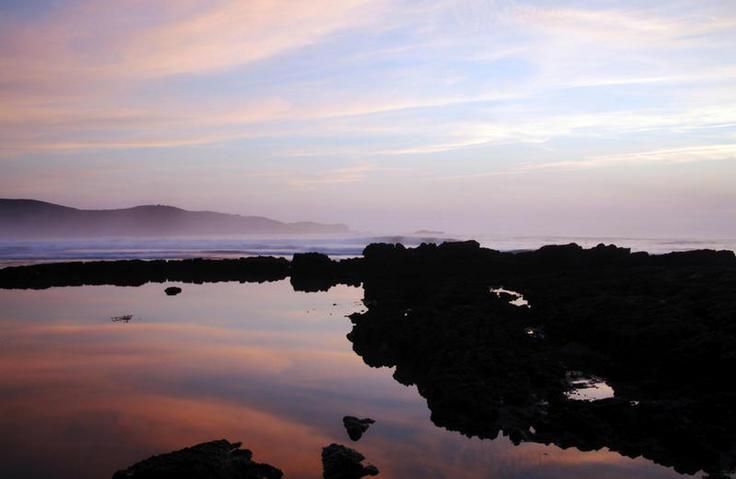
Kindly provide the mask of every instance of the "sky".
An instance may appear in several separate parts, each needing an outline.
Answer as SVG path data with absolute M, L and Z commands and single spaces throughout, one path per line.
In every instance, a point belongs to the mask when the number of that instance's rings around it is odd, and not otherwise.
M 189 209 L 263 215 L 287 221 L 345 222 L 355 230 L 399 233 L 428 228 L 459 234 L 736 238 L 736 2 L 729 0 L 570 1 L 554 0 L 305 0 L 127 0 L 105 1 L 0 0 L 0 197 L 40 199 L 82 208 L 112 208 L 146 204 L 170 204 Z

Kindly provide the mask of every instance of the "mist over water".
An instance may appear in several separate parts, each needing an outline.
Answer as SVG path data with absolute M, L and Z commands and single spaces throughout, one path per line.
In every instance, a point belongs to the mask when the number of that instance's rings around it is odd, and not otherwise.
M 326 236 L 265 236 L 261 235 L 241 236 L 154 238 L 114 238 L 27 240 L 0 240 L 0 267 L 44 262 L 140 259 L 179 259 L 199 257 L 208 258 L 234 258 L 247 256 L 268 255 L 289 257 L 295 253 L 308 252 L 319 252 L 335 257 L 360 256 L 366 245 L 377 242 L 402 243 L 409 248 L 423 243 L 439 243 L 446 241 L 476 239 L 482 246 L 503 251 L 516 251 L 536 249 L 546 244 L 565 244 L 573 242 L 585 247 L 591 247 L 601 243 L 630 248 L 634 251 L 645 251 L 653 254 L 700 249 L 731 250 L 736 251 L 736 239 L 642 238 L 618 237 L 502 236 L 446 235 L 365 235 Z

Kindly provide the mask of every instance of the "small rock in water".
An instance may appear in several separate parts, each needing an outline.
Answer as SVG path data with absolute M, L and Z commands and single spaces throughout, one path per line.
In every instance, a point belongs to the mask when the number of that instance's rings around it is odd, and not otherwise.
M 173 452 L 151 457 L 113 475 L 113 479 L 256 479 L 280 479 L 283 475 L 282 471 L 277 468 L 267 464 L 262 464 L 252 461 L 252 452 L 246 449 L 240 449 L 241 443 L 237 442 L 231 443 L 223 439 L 200 444 Z
M 178 287 L 169 287 L 165 289 L 165 293 L 170 296 L 174 296 L 177 295 L 182 292 L 182 289 Z
M 375 421 L 370 418 L 365 418 L 361 419 L 356 417 L 350 416 L 345 416 L 343 419 L 343 423 L 346 430 L 350 439 L 354 441 L 358 441 L 362 436 Z
M 375 466 L 369 465 L 364 466 L 361 462 L 365 459 L 363 455 L 353 449 L 337 444 L 332 444 L 322 449 L 323 475 L 324 479 L 359 479 L 365 476 L 373 476 L 378 475 L 379 471 Z

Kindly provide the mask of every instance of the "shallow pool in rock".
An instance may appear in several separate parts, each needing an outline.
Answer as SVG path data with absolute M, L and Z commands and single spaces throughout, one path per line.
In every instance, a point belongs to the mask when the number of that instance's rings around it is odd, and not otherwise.
M 0 477 L 18 479 L 103 478 L 148 456 L 219 438 L 242 442 L 259 461 L 279 466 L 288 478 L 321 478 L 320 450 L 334 441 L 355 448 L 380 469 L 382 478 L 426 477 L 431 478 L 568 478 L 572 477 L 623 478 L 681 478 L 675 471 L 642 458 L 630 459 L 605 449 L 585 452 L 528 442 L 515 446 L 505 437 L 489 440 L 474 439 L 434 426 L 426 402 L 413 387 L 405 387 L 392 378 L 393 369 L 367 367 L 345 336 L 352 327 L 345 315 L 363 309 L 361 288 L 337 286 L 324 293 L 294 292 L 287 280 L 272 283 L 148 284 L 141 287 L 90 286 L 39 290 L 0 290 L 0 453 Z M 376 422 L 356 444 L 348 438 L 341 420 L 346 415 L 375 418 Z M 181 295 L 165 296 L 165 286 L 182 287 Z M 130 316 L 128 321 L 110 320 Z
M 573 400 L 594 401 L 611 398 L 615 397 L 615 391 L 604 379 L 578 371 L 569 371 L 565 377 L 571 389 L 566 393 L 566 397 Z
M 497 287 L 495 288 L 491 288 L 490 292 L 494 294 L 500 298 L 507 298 L 509 304 L 519 307 L 523 307 L 530 308 L 531 306 L 528 301 L 524 298 L 523 294 L 519 292 L 507 289 L 503 287 Z

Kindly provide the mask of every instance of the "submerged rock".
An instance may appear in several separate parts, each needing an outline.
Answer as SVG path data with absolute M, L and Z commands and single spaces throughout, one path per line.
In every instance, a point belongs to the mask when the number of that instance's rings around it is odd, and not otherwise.
M 165 293 L 170 296 L 174 296 L 180 294 L 182 291 L 182 289 L 178 287 L 168 287 L 165 289 Z
M 322 449 L 323 475 L 324 479 L 359 479 L 365 476 L 373 476 L 378 475 L 379 471 L 375 466 L 369 465 L 364 466 L 362 462 L 365 458 L 363 455 L 353 449 L 337 444 L 332 444 Z
M 256 463 L 252 459 L 252 452 L 246 449 L 240 449 L 241 443 L 237 442 L 231 443 L 226 440 L 222 439 L 196 445 L 191 447 L 176 451 L 151 457 L 128 468 L 117 472 L 113 475 L 113 479 L 280 479 L 283 475 L 282 471 L 272 465 Z
M 362 419 L 352 416 L 345 416 L 343 419 L 343 423 L 349 437 L 354 441 L 358 441 L 366 431 L 367 431 L 371 424 L 375 423 L 375 420 L 368 418 L 362 418 Z

